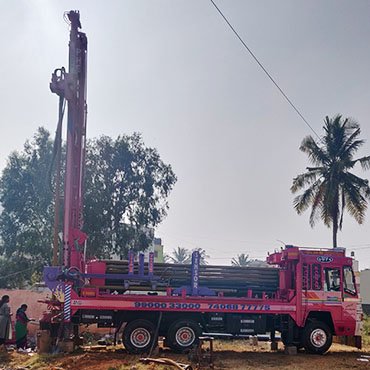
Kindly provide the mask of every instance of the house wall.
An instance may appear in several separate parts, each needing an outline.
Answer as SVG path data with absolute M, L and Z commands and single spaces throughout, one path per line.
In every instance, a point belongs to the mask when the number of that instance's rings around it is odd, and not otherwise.
M 0 289 L 0 296 L 9 295 L 10 299 L 10 304 L 12 314 L 13 312 L 12 320 L 14 325 L 16 310 L 23 304 L 27 304 L 28 308 L 26 313 L 28 317 L 37 320 L 39 320 L 46 309 L 47 305 L 38 301 L 46 298 L 49 291 L 41 291 L 19 290 L 12 290 Z M 30 335 L 34 335 L 38 329 L 38 325 L 30 323 L 28 326 L 29 332 Z
M 369 305 L 370 303 L 370 269 L 367 269 L 360 272 L 360 292 L 362 300 L 362 303 L 365 304 Z
M 12 290 L 0 289 L 0 298 L 4 295 L 9 295 L 10 299 L 10 304 L 12 314 L 13 312 L 12 320 L 12 324 L 14 329 L 16 310 L 23 304 L 27 304 L 28 308 L 26 313 L 28 317 L 38 321 L 42 317 L 43 313 L 47 308 L 47 304 L 37 301 L 45 299 L 50 295 L 50 291 L 46 288 L 41 291 L 21 290 Z M 115 329 L 103 328 L 97 328 L 96 325 L 92 325 L 88 327 L 80 327 L 81 332 L 89 332 L 101 336 L 108 333 L 113 333 Z M 39 330 L 39 323 L 28 323 L 28 328 L 29 336 L 36 336 L 37 330 Z

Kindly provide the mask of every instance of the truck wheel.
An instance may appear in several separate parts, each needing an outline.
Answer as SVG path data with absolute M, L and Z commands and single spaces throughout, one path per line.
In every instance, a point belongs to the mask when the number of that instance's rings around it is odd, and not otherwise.
M 190 320 L 180 320 L 172 324 L 169 329 L 166 337 L 169 347 L 175 351 L 179 352 L 183 352 L 191 348 L 195 345 L 199 343 L 199 337 L 203 333 L 198 323 L 194 321 Z
M 157 338 L 155 338 L 155 327 L 153 323 L 147 320 L 138 319 L 128 323 L 125 328 L 123 334 L 123 343 L 126 349 L 129 353 L 138 354 L 145 353 L 149 352 L 154 342 L 154 346 L 158 345 L 157 344 Z
M 304 329 L 303 334 L 303 341 L 305 349 L 308 353 L 319 354 L 324 354 L 330 347 L 332 343 L 332 334 L 330 329 L 325 323 L 318 321 L 312 321 L 307 324 Z

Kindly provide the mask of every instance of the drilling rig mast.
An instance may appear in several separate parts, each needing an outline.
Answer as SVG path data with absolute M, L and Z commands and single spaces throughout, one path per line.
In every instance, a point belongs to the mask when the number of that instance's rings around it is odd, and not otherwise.
M 83 272 L 84 267 L 83 252 L 84 245 L 87 238 L 86 234 L 82 232 L 83 220 L 82 214 L 83 208 L 83 182 L 86 142 L 86 118 L 87 114 L 86 91 L 87 42 L 87 38 L 85 33 L 78 31 L 81 27 L 80 19 L 80 15 L 78 11 L 70 11 L 65 14 L 70 22 L 69 59 L 69 68 L 67 73 L 63 67 L 54 71 L 50 85 L 51 91 L 59 96 L 61 101 L 67 100 L 68 106 L 67 137 L 66 170 L 65 174 L 64 195 L 63 240 L 63 266 L 68 269 L 73 268 Z M 62 120 L 59 118 L 60 126 Z

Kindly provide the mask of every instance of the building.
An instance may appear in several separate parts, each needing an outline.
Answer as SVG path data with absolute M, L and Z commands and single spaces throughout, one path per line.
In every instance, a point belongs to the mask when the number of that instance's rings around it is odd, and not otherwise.
M 366 269 L 360 272 L 360 292 L 362 300 L 363 310 L 367 315 L 370 315 L 370 269 Z
M 149 252 L 154 252 L 154 262 L 157 263 L 164 263 L 164 245 L 163 247 L 161 238 L 157 238 L 155 237 L 153 238 L 153 242 L 152 244 L 145 253 L 145 259 L 148 260 L 148 256 Z

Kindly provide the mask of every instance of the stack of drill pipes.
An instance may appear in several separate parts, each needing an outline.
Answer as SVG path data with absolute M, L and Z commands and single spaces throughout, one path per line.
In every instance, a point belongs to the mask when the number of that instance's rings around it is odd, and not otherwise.
M 271 293 L 277 290 L 278 284 L 278 269 L 267 267 L 248 267 L 220 266 L 206 265 L 200 267 L 199 277 L 201 285 L 209 287 L 211 289 L 233 293 L 238 292 L 243 296 L 248 290 L 252 288 L 253 292 L 261 294 L 262 292 Z M 161 287 L 170 286 L 175 288 L 190 284 L 191 278 L 191 265 L 159 263 L 154 265 L 154 275 L 160 277 L 160 283 Z M 109 260 L 105 261 L 107 266 L 106 273 L 127 273 L 128 269 L 128 261 L 115 261 Z M 106 285 L 119 285 L 123 282 L 115 282 L 108 277 L 106 281 Z M 137 274 L 139 264 L 135 263 L 134 270 Z M 148 267 L 146 262 L 144 272 L 147 273 Z M 146 285 L 144 283 L 137 285 Z

